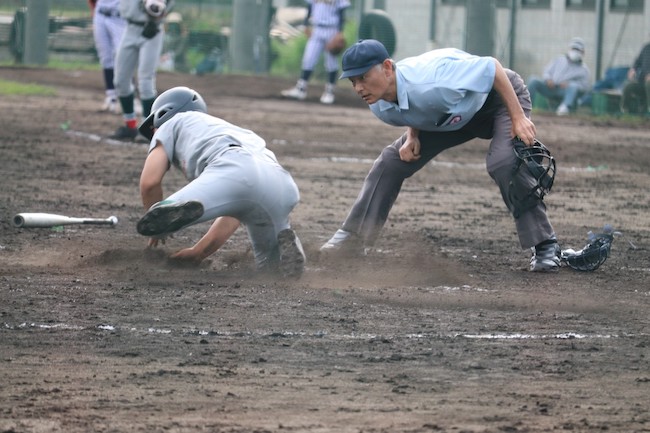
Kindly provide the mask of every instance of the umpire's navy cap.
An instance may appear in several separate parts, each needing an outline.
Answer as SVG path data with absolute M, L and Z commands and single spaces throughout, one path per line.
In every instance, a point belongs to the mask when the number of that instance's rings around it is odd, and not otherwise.
M 342 68 L 343 72 L 339 78 L 340 79 L 362 75 L 374 66 L 381 63 L 390 57 L 384 45 L 379 41 L 371 39 L 360 40 L 348 48 L 344 53 L 342 59 Z

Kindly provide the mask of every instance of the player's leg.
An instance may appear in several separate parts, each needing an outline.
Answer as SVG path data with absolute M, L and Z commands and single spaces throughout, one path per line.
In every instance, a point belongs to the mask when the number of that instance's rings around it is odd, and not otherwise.
M 109 18 L 97 11 L 93 18 L 93 36 L 96 50 L 102 70 L 105 92 L 104 102 L 102 106 L 102 110 L 115 112 L 117 108 L 117 98 L 113 82 L 114 76 L 114 59 L 109 29 Z
M 209 165 L 198 177 L 150 208 L 137 224 L 138 232 L 147 236 L 167 234 L 175 232 L 192 225 L 213 220 L 218 217 L 226 215 L 238 218 L 246 211 L 245 203 L 241 199 L 247 192 L 247 188 L 243 186 L 235 167 L 229 164 Z
M 141 27 L 135 25 L 129 24 L 125 30 L 115 57 L 115 76 L 114 80 L 115 86 L 123 114 L 124 126 L 118 128 L 114 134 L 109 137 L 122 140 L 132 140 L 136 138 L 138 134 L 137 127 L 137 119 L 134 110 L 133 96 L 134 89 L 132 81 L 134 75 L 137 67 L 139 51 L 139 43 L 141 36 Z
M 335 100 L 335 96 L 334 92 L 336 87 L 336 81 L 338 80 L 339 64 L 339 58 L 326 50 L 324 50 L 324 62 L 325 70 L 327 73 L 327 83 L 325 84 L 325 88 L 319 101 L 324 104 L 333 104 Z M 335 27 L 330 27 L 323 33 L 324 42 L 325 44 L 338 33 L 338 29 Z
M 300 77 L 295 86 L 289 89 L 283 90 L 281 93 L 283 97 L 300 100 L 306 99 L 307 95 L 307 84 L 323 50 L 324 44 L 319 36 L 320 31 L 317 27 L 312 30 L 312 33 L 307 42 L 304 50 L 301 65 L 302 66 Z
M 283 276 L 292 278 L 299 277 L 303 272 L 306 259 L 301 243 L 297 235 L 290 225 L 289 216 L 292 211 L 299 201 L 299 193 L 298 188 L 290 174 L 277 163 L 255 157 L 253 162 L 247 164 L 255 166 L 254 172 L 250 178 L 250 184 L 249 199 L 250 207 L 242 218 L 247 228 L 255 256 L 258 269 L 263 270 L 279 271 Z
M 138 64 L 138 88 L 143 110 L 142 115 L 146 118 L 150 113 L 154 101 L 157 95 L 156 84 L 156 72 L 159 62 L 162 50 L 164 38 L 164 32 L 162 29 L 158 34 L 141 45 L 140 50 L 140 60 Z

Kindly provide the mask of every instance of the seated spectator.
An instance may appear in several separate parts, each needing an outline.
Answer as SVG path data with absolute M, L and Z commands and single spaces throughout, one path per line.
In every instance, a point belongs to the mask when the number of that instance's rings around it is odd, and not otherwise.
M 575 37 L 570 42 L 568 52 L 556 58 L 545 67 L 541 78 L 534 76 L 529 79 L 528 87 L 533 103 L 538 93 L 551 100 L 561 100 L 556 110 L 556 115 L 566 115 L 577 106 L 578 98 L 590 89 L 590 71 L 583 61 L 583 57 L 585 53 L 585 43 L 581 38 Z
M 626 113 L 643 114 L 648 113 L 648 103 L 647 96 L 650 95 L 650 42 L 644 46 L 639 55 L 630 69 L 627 76 L 628 80 L 623 89 L 621 109 Z
M 607 69 L 603 78 L 595 83 L 591 91 L 582 96 L 578 101 L 578 104 L 582 106 L 589 106 L 592 104 L 593 94 L 605 91 L 614 91 L 622 93 L 622 90 L 627 78 L 629 67 L 624 66 L 622 67 L 612 67 Z

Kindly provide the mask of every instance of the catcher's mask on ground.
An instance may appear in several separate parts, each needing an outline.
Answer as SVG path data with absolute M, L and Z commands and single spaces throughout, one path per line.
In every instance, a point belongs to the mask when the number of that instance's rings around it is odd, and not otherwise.
M 582 250 L 576 251 L 568 249 L 561 252 L 561 260 L 563 264 L 568 266 L 575 270 L 582 271 L 593 271 L 599 268 L 606 260 L 609 256 L 614 236 L 614 232 L 611 228 L 606 226 L 603 233 L 597 234 L 590 233 L 589 240 L 587 244 Z
M 176 114 L 181 112 L 192 111 L 197 111 L 207 113 L 207 106 L 200 94 L 194 90 L 183 86 L 179 86 L 170 89 L 159 95 L 153 103 L 150 115 L 143 121 L 139 128 L 139 132 L 149 140 L 153 137 L 154 129 L 158 128 Z
M 513 141 L 515 154 L 517 162 L 513 172 L 508 194 L 513 208 L 513 213 L 515 217 L 533 207 L 549 193 L 553 184 L 556 172 L 556 165 L 555 160 L 545 145 L 536 139 L 532 146 L 528 146 L 516 137 Z

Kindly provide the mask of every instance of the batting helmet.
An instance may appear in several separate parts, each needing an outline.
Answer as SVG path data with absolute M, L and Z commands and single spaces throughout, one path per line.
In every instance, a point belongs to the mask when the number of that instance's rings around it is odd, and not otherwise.
M 151 140 L 155 128 L 158 128 L 179 112 L 196 111 L 207 113 L 207 106 L 200 94 L 192 89 L 182 86 L 169 89 L 157 97 L 152 106 L 150 115 L 142 122 L 139 128 L 141 134 Z

